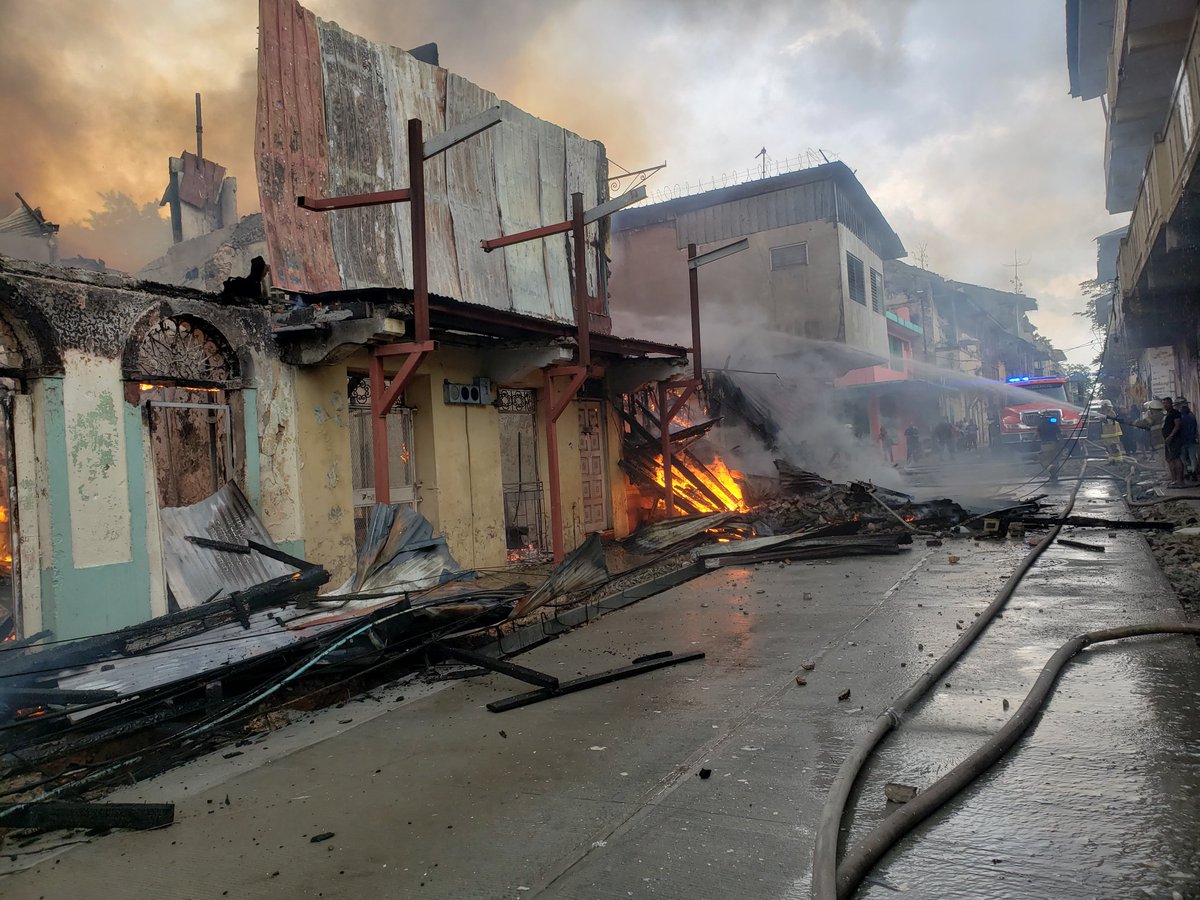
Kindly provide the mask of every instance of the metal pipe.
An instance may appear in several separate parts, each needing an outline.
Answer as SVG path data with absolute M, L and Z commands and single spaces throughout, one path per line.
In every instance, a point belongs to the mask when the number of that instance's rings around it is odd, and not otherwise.
M 1050 658 L 1021 706 L 996 734 L 962 762 L 889 816 L 861 840 L 845 858 L 837 870 L 837 896 L 843 899 L 851 895 L 873 865 L 895 844 L 997 762 L 1035 722 L 1042 708 L 1051 695 L 1062 671 L 1074 656 L 1089 645 L 1135 637 L 1160 634 L 1185 634 L 1200 635 L 1200 625 L 1189 623 L 1155 623 L 1100 630 L 1077 635 L 1066 642 Z
M 424 174 L 424 146 L 422 121 L 418 118 L 408 119 L 408 150 L 413 282 L 413 307 L 414 337 L 417 342 L 428 341 L 430 336 L 429 311 L 425 181 Z
M 557 419 L 554 415 L 554 391 L 553 376 L 548 368 L 544 372 L 544 389 L 543 403 L 546 432 L 551 514 L 551 539 L 554 563 L 560 563 L 565 555 L 563 536 L 563 521 L 559 458 L 558 453 Z
M 382 358 L 372 354 L 369 363 L 369 378 L 372 408 L 371 421 L 372 455 L 375 495 L 377 503 L 390 504 L 389 445 L 387 427 L 387 411 L 384 407 L 385 381 Z
M 695 380 L 701 381 L 703 373 L 701 354 L 701 340 L 698 280 L 698 267 L 689 265 L 689 288 L 691 311 L 693 368 Z M 689 262 L 697 257 L 697 247 L 695 243 L 688 243 L 687 251 Z
M 580 365 L 586 367 L 591 364 L 590 333 L 590 313 L 588 307 L 585 231 L 583 197 L 582 192 L 575 192 L 571 194 L 572 202 L 572 230 L 574 257 L 574 300 Z

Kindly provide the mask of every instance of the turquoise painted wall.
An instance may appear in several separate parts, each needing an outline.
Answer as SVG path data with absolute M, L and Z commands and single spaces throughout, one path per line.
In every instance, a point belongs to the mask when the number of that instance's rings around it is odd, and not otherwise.
M 68 451 L 62 377 L 42 378 L 44 402 L 41 420 L 46 435 L 51 568 L 41 570 L 43 626 L 52 630 L 57 639 L 73 638 L 111 631 L 150 618 L 150 583 L 146 542 L 145 485 L 143 462 L 143 433 L 140 408 L 121 402 L 120 409 L 125 436 L 131 534 L 130 560 L 124 563 L 75 569 L 67 470 Z
M 45 400 L 41 418 L 47 452 L 51 566 L 41 572 L 43 624 L 60 640 L 109 632 L 147 619 L 151 617 L 145 493 L 147 489 L 143 462 L 147 437 L 140 407 L 118 400 L 124 433 L 131 532 L 130 560 L 124 563 L 75 569 L 67 470 L 69 453 L 61 376 L 42 379 Z M 246 437 L 245 492 L 255 510 L 261 514 L 261 462 L 258 435 L 257 391 L 245 388 L 242 393 L 244 404 L 244 433 Z M 280 542 L 280 549 L 297 557 L 304 558 L 304 540 Z

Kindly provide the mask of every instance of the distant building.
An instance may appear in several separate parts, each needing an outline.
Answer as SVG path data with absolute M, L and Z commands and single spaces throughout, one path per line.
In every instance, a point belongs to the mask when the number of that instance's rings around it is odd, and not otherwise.
M 31 207 L 18 192 L 16 196 L 19 205 L 11 212 L 0 219 L 0 255 L 53 265 L 58 265 L 58 234 L 60 226 L 45 219 L 40 208 Z
M 841 161 L 622 211 L 613 218 L 611 294 L 614 327 L 630 332 L 668 333 L 689 317 L 686 247 L 693 242 L 701 253 L 742 237 L 749 239 L 749 250 L 703 270 L 702 317 L 709 329 L 733 320 L 816 342 L 809 348 L 827 359 L 832 375 L 889 359 L 888 325 L 885 314 L 884 261 L 905 256 L 902 243 L 849 167 Z

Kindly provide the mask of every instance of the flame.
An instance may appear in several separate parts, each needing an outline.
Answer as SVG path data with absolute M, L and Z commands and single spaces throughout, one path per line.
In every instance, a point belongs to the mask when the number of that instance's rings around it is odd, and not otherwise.
M 541 550 L 532 542 L 531 542 L 522 547 L 508 550 L 507 559 L 509 563 L 536 561 L 540 559 L 542 555 Z
M 749 511 L 744 499 L 740 481 L 745 478 L 742 473 L 729 469 L 719 456 L 706 466 L 707 472 L 695 467 L 689 467 L 696 478 L 717 498 L 723 498 L 722 505 L 714 504 L 713 499 L 676 472 L 672 480 L 672 491 L 678 497 L 683 497 L 700 512 L 736 511 L 741 512 Z M 660 487 L 666 485 L 660 454 L 655 459 L 654 480 Z
M 9 515 L 7 507 L 0 505 L 0 523 L 7 523 L 9 520 Z

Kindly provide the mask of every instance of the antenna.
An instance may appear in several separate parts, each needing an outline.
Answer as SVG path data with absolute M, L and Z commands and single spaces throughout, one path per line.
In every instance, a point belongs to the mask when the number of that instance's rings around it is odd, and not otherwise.
M 197 156 L 203 160 L 203 132 L 201 102 L 201 95 L 198 91 L 195 95 L 196 138 Z
M 762 157 L 762 166 L 761 170 L 762 174 L 762 178 L 766 178 L 767 152 L 765 146 L 754 156 L 756 158 Z
M 1014 262 L 1010 264 L 1004 264 L 1004 267 L 1013 269 L 1012 277 L 1010 281 L 1012 285 L 1014 294 L 1023 294 L 1023 283 L 1020 278 L 1019 273 L 1019 268 L 1026 266 L 1031 262 L 1031 258 L 1020 262 L 1016 251 L 1014 250 L 1013 258 Z

